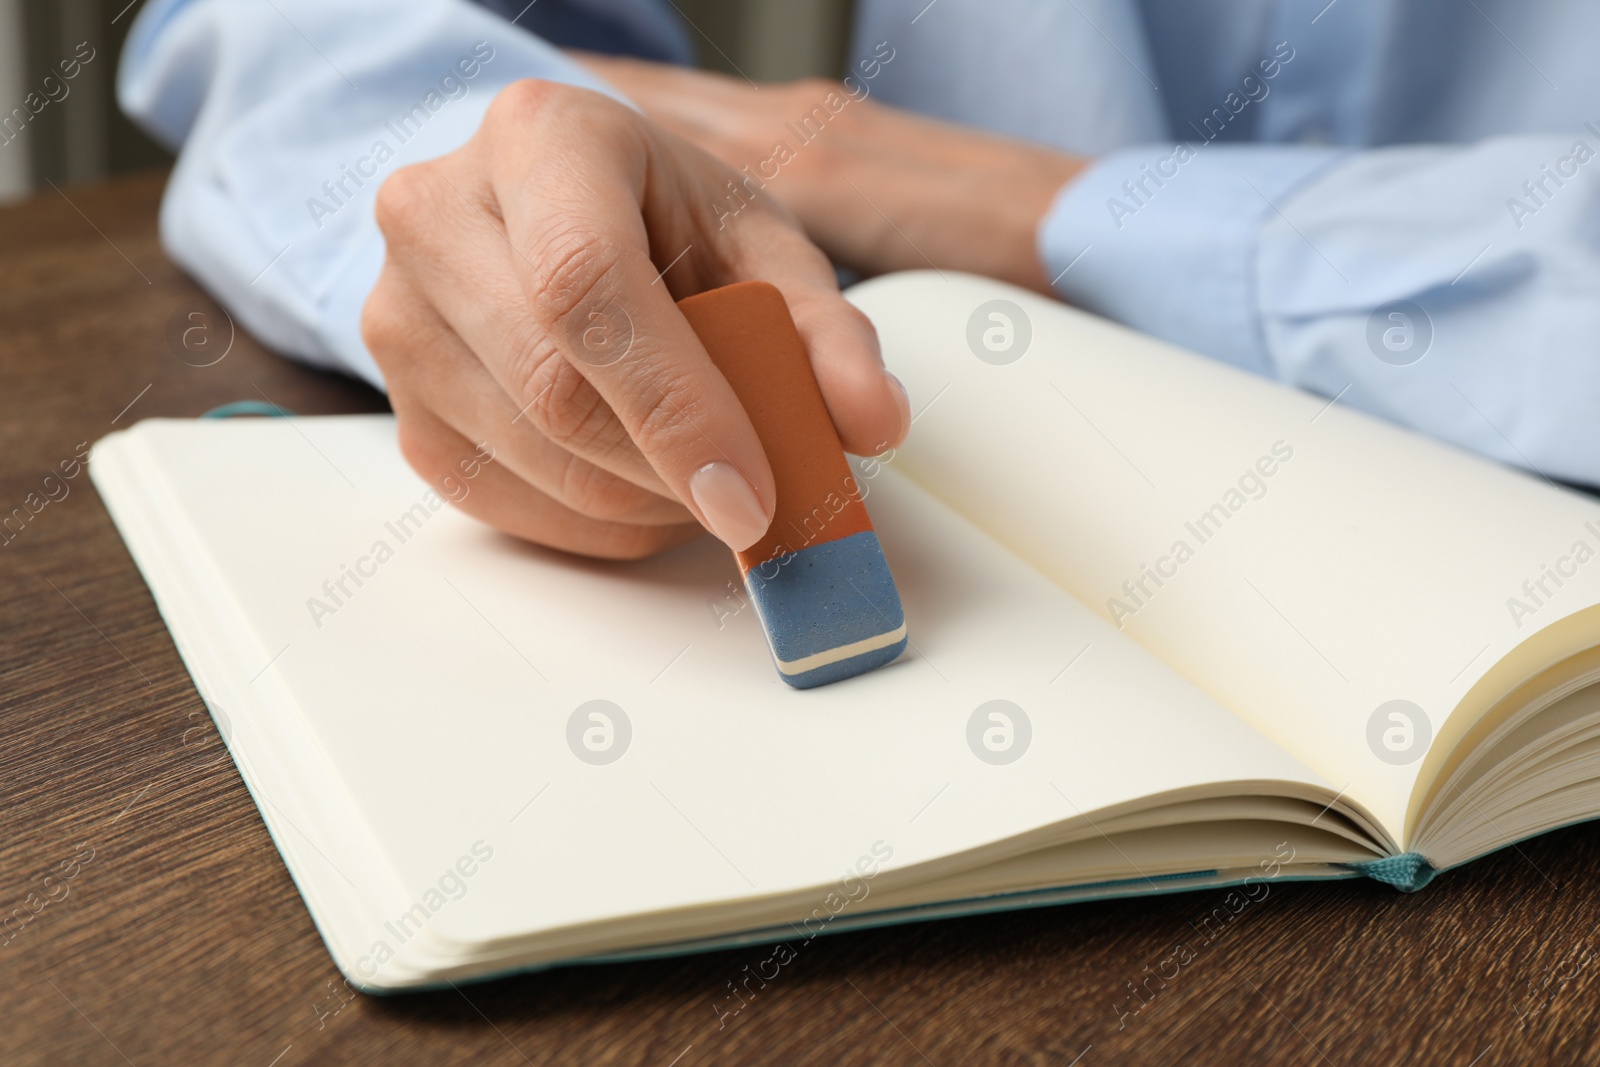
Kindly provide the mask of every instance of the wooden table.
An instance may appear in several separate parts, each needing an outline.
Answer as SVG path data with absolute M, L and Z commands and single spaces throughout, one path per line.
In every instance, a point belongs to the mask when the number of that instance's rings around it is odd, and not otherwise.
M 43 906 L 0 950 L 0 1063 L 17 1064 L 581 1063 L 695 1066 L 716 1063 L 1107 1065 L 1112 1063 L 1477 1064 L 1600 1062 L 1600 1026 L 1593 1007 L 1600 967 L 1600 829 L 1580 826 L 1502 851 L 1410 897 L 1373 883 L 1275 886 L 1207 946 L 1190 927 L 1221 901 L 1217 892 L 1062 907 L 823 938 L 720 1029 L 715 1008 L 751 954 L 736 951 L 649 963 L 582 967 L 425 994 L 370 999 L 345 989 L 177 655 L 148 592 L 85 475 L 77 475 L 0 549 L 0 917 Z M 173 323 L 226 325 L 209 299 L 161 254 L 155 224 L 162 174 L 45 194 L 0 212 L 0 517 L 45 489 L 44 475 L 101 435 L 145 416 L 193 416 L 224 402 L 265 397 L 304 414 L 380 410 L 384 400 L 364 387 L 275 358 L 244 335 L 211 367 L 173 339 Z M 1196 958 L 1167 983 L 1150 976 L 1177 940 L 1198 944 Z

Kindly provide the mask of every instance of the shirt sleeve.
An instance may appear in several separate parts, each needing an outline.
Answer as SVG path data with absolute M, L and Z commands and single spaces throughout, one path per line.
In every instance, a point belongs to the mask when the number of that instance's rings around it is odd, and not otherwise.
M 1600 360 L 1594 357 L 1600 322 L 1600 163 L 1593 163 L 1600 130 L 1578 134 L 1504 137 L 1461 146 L 1427 145 L 1355 150 L 1313 146 L 1212 144 L 1129 148 L 1103 158 L 1059 194 L 1039 232 L 1040 252 L 1060 297 L 1199 352 L 1284 381 L 1550 478 L 1600 485 Z
M 340 0 L 269 0 L 154 0 L 140 14 L 126 43 L 117 87 L 120 106 L 159 140 L 180 153 L 161 205 L 161 237 L 168 252 L 265 344 L 309 363 L 355 374 L 382 388 L 382 378 L 359 334 L 360 311 L 382 268 L 384 245 L 372 213 L 376 190 L 397 168 L 448 153 L 469 139 L 497 91 L 520 77 L 544 77 L 611 92 L 549 44 L 464 0 Z

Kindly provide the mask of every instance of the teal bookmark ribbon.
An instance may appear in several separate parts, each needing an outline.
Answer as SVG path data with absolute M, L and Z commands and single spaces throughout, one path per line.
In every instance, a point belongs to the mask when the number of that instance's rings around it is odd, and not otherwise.
M 1368 862 L 1346 865 L 1350 869 L 1376 880 L 1392 886 L 1404 892 L 1415 892 L 1430 883 L 1439 872 L 1422 855 L 1415 853 L 1406 853 Z
M 242 400 L 215 407 L 203 413 L 200 418 L 225 418 L 247 416 L 286 417 L 295 415 L 294 413 L 277 405 L 255 400 Z

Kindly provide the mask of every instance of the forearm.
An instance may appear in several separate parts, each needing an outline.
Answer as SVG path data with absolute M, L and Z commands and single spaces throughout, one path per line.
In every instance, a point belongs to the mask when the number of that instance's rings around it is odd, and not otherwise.
M 1297 146 L 1203 146 L 1186 162 L 1172 161 L 1173 145 L 1126 150 L 1109 157 L 1062 194 L 1041 231 L 1041 247 L 1064 298 L 1189 348 L 1316 392 L 1490 456 L 1553 476 L 1600 485 L 1600 364 L 1591 355 L 1600 323 L 1600 256 L 1594 251 L 1592 219 L 1600 204 L 1600 179 L 1572 160 L 1560 187 L 1549 181 L 1535 216 L 1513 217 L 1507 198 L 1528 201 L 1522 184 L 1573 154 L 1571 137 L 1502 138 L 1468 146 L 1417 146 L 1355 151 Z
M 933 267 L 988 275 L 1041 291 L 1049 290 L 1037 249 L 1037 229 L 1058 191 L 1084 167 L 1084 160 L 1023 142 L 915 115 L 871 100 L 869 73 L 839 83 L 816 79 L 783 85 L 751 86 L 741 80 L 635 61 L 580 54 L 582 61 L 630 96 L 652 119 L 720 159 L 741 176 L 711 208 L 725 225 L 734 225 L 743 207 L 758 196 L 775 199 L 794 213 L 809 234 L 835 261 L 864 274 Z
M 1081 159 L 1011 139 L 997 137 L 863 102 L 856 119 L 801 150 L 815 155 L 791 183 L 780 173 L 772 191 L 795 211 L 809 232 L 838 262 L 867 274 L 930 268 L 957 270 L 997 278 L 1040 292 L 1050 292 L 1049 279 L 1038 253 L 1037 232 L 1055 197 L 1087 165 Z

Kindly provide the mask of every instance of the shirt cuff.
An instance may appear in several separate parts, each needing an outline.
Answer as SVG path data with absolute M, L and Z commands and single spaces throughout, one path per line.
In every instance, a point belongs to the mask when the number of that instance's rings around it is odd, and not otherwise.
M 1138 145 L 1103 157 L 1060 191 L 1038 231 L 1039 253 L 1056 292 L 1062 299 L 1160 338 L 1260 374 L 1271 374 L 1272 367 L 1261 326 L 1257 285 L 1258 246 L 1263 222 L 1277 216 L 1295 189 L 1344 154 L 1342 148 L 1219 144 Z

